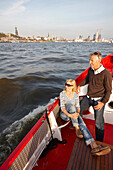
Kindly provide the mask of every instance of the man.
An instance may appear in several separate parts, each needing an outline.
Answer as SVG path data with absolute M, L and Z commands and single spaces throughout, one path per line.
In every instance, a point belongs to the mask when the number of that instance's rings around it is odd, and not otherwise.
M 103 142 L 104 134 L 104 115 L 103 117 L 105 105 L 109 99 L 112 89 L 112 77 L 109 71 L 102 66 L 101 63 L 102 56 L 100 52 L 97 51 L 92 54 L 90 54 L 90 62 L 89 62 L 91 67 L 90 67 L 87 75 L 85 79 L 79 84 L 78 89 L 78 93 L 80 90 L 80 86 L 82 86 L 89 83 L 88 88 L 87 96 L 85 96 L 81 102 L 80 110 L 80 114 L 82 117 L 83 111 L 87 110 L 90 106 L 92 106 L 94 110 L 95 122 L 95 128 L 96 140 Z

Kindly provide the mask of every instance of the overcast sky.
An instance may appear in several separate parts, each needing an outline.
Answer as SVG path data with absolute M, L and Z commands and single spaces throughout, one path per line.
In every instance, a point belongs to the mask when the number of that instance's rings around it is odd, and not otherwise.
M 101 29 L 102 38 L 109 39 L 109 38 L 113 38 L 113 0 L 57 0 L 0 0 L 0 32 L 9 33 L 15 33 L 15 25 L 18 29 L 19 35 L 22 36 L 47 36 L 49 32 L 50 36 L 62 36 L 69 39 L 78 38 L 79 34 L 83 35 L 83 38 L 87 38 L 90 35 L 92 39 L 94 33 L 98 30 L 100 32 Z

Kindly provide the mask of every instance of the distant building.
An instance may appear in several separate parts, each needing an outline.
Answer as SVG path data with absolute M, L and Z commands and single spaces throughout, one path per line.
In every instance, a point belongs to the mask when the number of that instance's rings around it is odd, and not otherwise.
M 102 41 L 101 40 L 101 34 L 99 34 L 98 38 L 98 42 Z
M 48 32 L 47 40 L 50 41 L 51 39 L 49 34 Z
M 52 37 L 52 41 L 57 41 L 57 37 Z
M 90 41 L 91 39 L 91 37 L 89 35 L 87 40 Z
M 35 39 L 34 36 L 34 34 L 31 38 L 31 39 Z
M 96 43 L 98 40 L 98 30 L 96 33 L 96 38 L 95 36 Z
M 9 39 L 11 39 L 11 33 L 8 33 Z
M 36 39 L 38 40 L 36 41 L 38 41 L 42 40 L 41 39 L 40 35 L 39 37 L 38 35 Z
M 60 36 L 61 37 L 57 37 L 57 41 L 64 41 L 65 40 L 64 37 Z
M 96 34 L 94 34 L 93 37 L 93 41 L 97 40 L 96 39 Z
M 81 35 L 79 35 L 79 40 L 82 40 L 83 38 L 83 36 Z
M 15 35 L 18 36 L 18 31 L 16 26 L 15 29 Z
M 101 40 L 101 29 L 99 34 L 98 31 L 98 29 L 97 31 L 94 35 L 93 37 L 93 41 L 98 42 L 102 41 Z

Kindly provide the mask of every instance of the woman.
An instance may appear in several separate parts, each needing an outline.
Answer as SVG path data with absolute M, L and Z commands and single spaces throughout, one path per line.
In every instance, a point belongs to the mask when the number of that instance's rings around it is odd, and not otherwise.
M 101 146 L 96 144 L 96 143 L 86 126 L 83 120 L 79 114 L 80 111 L 79 98 L 78 94 L 76 92 L 77 89 L 75 80 L 71 79 L 68 79 L 65 84 L 65 88 L 60 94 L 60 101 L 61 111 L 60 115 L 63 120 L 68 121 L 70 119 L 71 119 L 74 129 L 75 127 L 77 137 L 82 138 L 84 137 L 85 141 L 87 146 L 90 145 L 92 150 L 91 151 L 92 155 L 96 155 L 98 156 L 107 154 L 111 151 L 110 147 L 106 146 Z

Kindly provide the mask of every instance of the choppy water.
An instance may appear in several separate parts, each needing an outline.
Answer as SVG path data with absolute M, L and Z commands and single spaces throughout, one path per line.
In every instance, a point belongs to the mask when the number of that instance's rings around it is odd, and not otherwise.
M 60 92 L 64 87 L 65 80 L 69 78 L 75 78 L 86 69 L 89 65 L 89 54 L 95 51 L 100 51 L 103 55 L 103 57 L 113 52 L 113 44 L 105 43 L 0 43 L 0 163 L 8 156 L 21 140 L 29 130 L 36 122 L 42 114 L 45 109 L 49 103 L 52 103 L 55 97 L 58 97 Z

